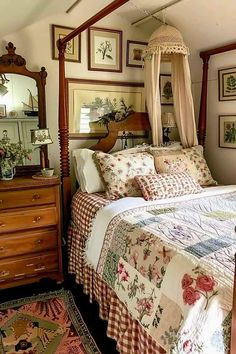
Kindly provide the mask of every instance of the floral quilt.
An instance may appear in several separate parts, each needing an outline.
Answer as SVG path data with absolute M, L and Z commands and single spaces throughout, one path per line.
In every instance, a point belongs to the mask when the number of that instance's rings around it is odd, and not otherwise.
M 120 213 L 112 219 L 106 233 L 102 249 L 97 267 L 97 271 L 105 282 L 115 291 L 120 300 L 124 302 L 131 314 L 143 327 L 168 353 L 175 354 L 197 353 L 212 354 L 229 354 L 234 264 L 234 255 L 236 251 L 236 190 L 233 192 L 215 195 L 179 202 L 172 202 L 167 204 L 149 205 L 130 209 Z

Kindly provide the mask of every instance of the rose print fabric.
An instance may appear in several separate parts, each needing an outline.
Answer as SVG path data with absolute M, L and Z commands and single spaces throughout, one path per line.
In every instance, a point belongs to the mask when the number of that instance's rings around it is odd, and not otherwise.
M 145 200 L 154 200 L 175 197 L 188 194 L 194 194 L 199 193 L 203 190 L 198 183 L 193 179 L 189 173 L 185 172 L 179 173 L 167 173 L 148 175 L 135 176 L 135 180 L 136 180 L 142 192 L 143 196 Z
M 142 195 L 139 187 L 137 183 L 134 178 L 137 175 L 143 175 L 156 173 L 154 165 L 154 160 L 152 155 L 146 152 L 143 152 L 135 154 L 120 154 L 112 155 L 101 152 L 94 152 L 94 158 L 96 163 L 104 181 L 106 193 L 107 198 L 112 199 L 118 199 L 123 197 L 132 196 L 140 196 Z
M 185 171 L 189 173 L 201 186 L 215 185 L 217 184 L 212 177 L 203 154 L 203 146 L 194 146 L 196 147 L 189 148 L 173 151 L 160 151 L 156 150 L 152 151 L 154 158 L 156 170 L 159 173 L 176 173 Z
M 236 221 L 236 186 L 234 192 L 202 197 L 196 197 L 192 200 L 177 202 L 171 201 L 163 204 L 154 202 L 145 206 L 129 209 L 119 214 L 112 219 L 106 233 L 97 268 L 97 272 L 102 278 L 115 292 L 119 298 L 126 306 L 131 314 L 167 353 L 176 354 L 192 353 L 197 354 L 229 354 L 230 332 L 234 270 L 234 255 L 236 251 L 235 227 Z

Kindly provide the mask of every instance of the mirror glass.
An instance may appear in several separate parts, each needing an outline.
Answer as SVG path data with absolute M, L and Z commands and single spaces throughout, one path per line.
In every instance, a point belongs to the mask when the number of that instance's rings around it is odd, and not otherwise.
M 32 78 L 17 74 L 8 73 L 2 74 L 5 82 L 4 83 L 3 93 L 1 96 L 2 86 L 0 92 L 0 140 L 4 136 L 10 137 L 10 142 L 17 142 L 21 141 L 25 149 L 32 149 L 31 157 L 32 157 L 31 161 L 24 161 L 24 165 L 40 165 L 40 158 L 39 149 L 32 146 L 31 139 L 30 130 L 39 128 L 38 107 L 38 90 L 36 85 L 36 81 Z

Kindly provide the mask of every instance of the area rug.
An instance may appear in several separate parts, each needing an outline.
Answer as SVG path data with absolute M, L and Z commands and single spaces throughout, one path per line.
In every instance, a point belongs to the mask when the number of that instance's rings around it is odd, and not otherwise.
M 51 292 L 13 301 L 6 302 L 0 305 L 0 353 L 9 354 L 101 354 L 82 318 L 80 313 L 75 304 L 72 293 L 66 290 L 61 290 L 56 292 Z

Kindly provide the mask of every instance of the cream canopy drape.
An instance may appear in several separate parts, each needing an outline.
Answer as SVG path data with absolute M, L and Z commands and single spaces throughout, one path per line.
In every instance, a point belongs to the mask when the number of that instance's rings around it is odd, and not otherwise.
M 189 66 L 187 56 L 189 52 L 188 48 L 184 44 L 182 36 L 176 28 L 168 25 L 162 25 L 153 33 L 150 39 L 144 56 L 145 66 L 145 87 L 147 107 L 153 136 L 153 142 L 156 146 L 162 143 L 161 105 L 160 100 L 160 91 L 159 86 L 161 61 L 171 61 L 172 67 L 172 89 L 173 93 L 175 117 L 180 137 L 183 147 L 190 147 L 198 144 L 192 95 L 191 90 L 191 82 Z

